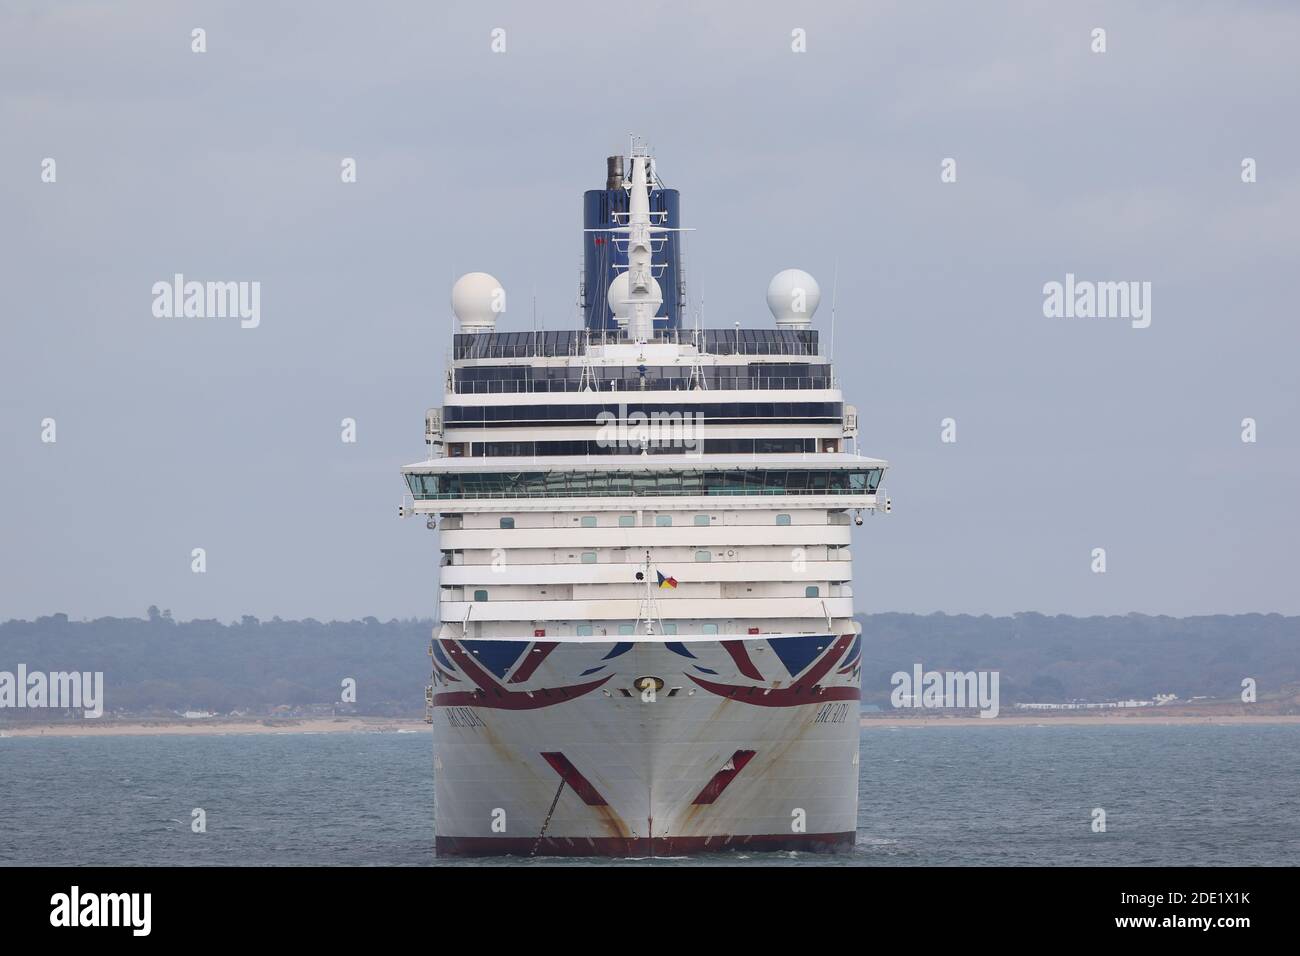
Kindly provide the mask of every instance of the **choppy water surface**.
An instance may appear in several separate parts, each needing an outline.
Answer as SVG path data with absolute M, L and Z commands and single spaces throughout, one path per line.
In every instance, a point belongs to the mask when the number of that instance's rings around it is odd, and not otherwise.
M 1293 865 L 1300 861 L 1300 726 L 982 727 L 872 729 L 862 732 L 858 846 L 836 857 L 786 853 L 730 853 L 690 859 L 617 862 L 621 865 L 897 865 L 1091 864 Z M 431 738 L 422 734 L 320 734 L 0 739 L 0 864 L 469 865 L 610 864 L 608 860 L 435 860 L 432 849 Z M 191 810 L 206 810 L 207 834 L 191 833 Z M 1091 832 L 1092 810 L 1106 811 L 1107 833 Z

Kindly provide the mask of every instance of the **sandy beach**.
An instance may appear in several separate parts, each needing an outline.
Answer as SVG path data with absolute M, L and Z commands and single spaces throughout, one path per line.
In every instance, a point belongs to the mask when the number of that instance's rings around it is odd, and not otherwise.
M 153 721 L 117 721 L 103 718 L 42 724 L 0 724 L 0 737 L 41 737 L 146 736 L 197 735 L 280 734 L 429 732 L 430 727 L 420 719 L 366 718 L 326 718 L 295 719 L 212 719 Z

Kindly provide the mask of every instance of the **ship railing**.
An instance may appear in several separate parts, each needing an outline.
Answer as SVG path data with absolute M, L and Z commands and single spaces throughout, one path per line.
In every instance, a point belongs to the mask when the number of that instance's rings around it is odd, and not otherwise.
M 866 488 L 804 489 L 763 488 L 713 489 L 688 488 L 643 490 L 621 489 L 603 490 L 597 493 L 578 489 L 530 490 L 502 492 L 425 493 L 414 495 L 415 501 L 448 500 L 503 500 L 569 498 L 620 498 L 631 497 L 644 498 L 677 497 L 792 496 L 859 496 L 874 495 L 874 491 Z
M 570 335 L 559 342 L 547 342 L 543 333 L 538 335 L 536 341 L 529 338 L 522 342 L 499 344 L 474 339 L 449 350 L 450 359 L 495 359 L 574 356 L 586 349 L 586 335 Z M 718 356 L 735 355 L 776 356 L 817 356 L 821 354 L 819 346 L 805 342 L 745 341 L 728 333 L 720 334 L 714 333 L 711 345 L 703 354 Z M 653 344 L 703 345 L 691 329 L 664 329 L 656 331 L 648 341 Z M 624 333 L 611 330 L 589 334 L 590 346 L 627 345 L 629 340 Z
M 454 392 L 465 394 L 483 394 L 549 392 L 574 392 L 593 391 L 618 394 L 643 391 L 690 391 L 696 386 L 689 378 L 673 379 L 658 378 L 597 380 L 584 383 L 576 380 L 519 380 L 509 379 L 467 380 L 457 375 Z M 838 388 L 838 380 L 836 376 L 798 377 L 760 376 L 740 376 L 708 381 L 703 390 L 821 390 Z
M 580 354 L 579 350 L 571 346 L 559 347 L 550 347 L 540 344 L 536 346 L 526 345 L 487 346 L 471 350 L 467 348 L 450 351 L 450 357 L 455 360 L 470 359 L 496 359 L 550 357 L 568 357 Z M 817 349 L 799 346 L 778 346 L 767 343 L 733 343 L 700 354 L 717 356 L 738 355 L 767 356 L 793 356 L 804 357 L 821 355 Z M 649 340 L 651 344 L 675 344 L 670 340 L 656 339 Z M 609 344 L 628 344 L 626 338 Z M 689 340 L 680 344 L 693 344 Z M 593 345 L 600 344 L 593 340 Z

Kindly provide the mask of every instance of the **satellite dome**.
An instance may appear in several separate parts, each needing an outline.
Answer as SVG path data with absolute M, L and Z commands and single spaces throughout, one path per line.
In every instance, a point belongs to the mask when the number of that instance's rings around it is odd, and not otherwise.
M 631 312 L 631 304 L 628 300 L 629 294 L 629 282 L 628 273 L 624 270 L 611 281 L 607 293 L 607 302 L 616 319 L 626 320 L 630 318 Z M 653 314 L 657 314 L 663 299 L 662 289 L 657 281 L 652 276 L 650 280 L 651 285 L 649 301 L 655 305 Z
M 812 275 L 800 269 L 786 269 L 775 275 L 769 284 L 766 295 L 768 306 L 776 320 L 778 328 L 800 328 L 808 326 L 820 302 L 820 287 Z
M 505 311 L 506 297 L 504 289 L 496 278 L 484 272 L 473 272 L 461 276 L 453 286 L 451 296 L 452 310 L 458 321 L 462 332 L 468 333 L 489 332 L 494 330 L 497 316 Z

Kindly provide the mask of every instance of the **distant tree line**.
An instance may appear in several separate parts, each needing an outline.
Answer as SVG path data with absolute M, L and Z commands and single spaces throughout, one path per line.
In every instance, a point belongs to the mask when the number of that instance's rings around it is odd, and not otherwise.
M 103 618 L 79 623 L 62 614 L 0 624 L 0 670 L 13 671 L 20 662 L 31 671 L 103 671 L 107 710 L 137 713 L 206 710 L 224 714 L 238 709 L 261 715 L 280 705 L 298 708 L 338 704 L 339 712 L 374 715 L 421 715 L 430 666 L 427 652 L 433 622 L 413 619 L 382 622 L 372 617 L 348 621 L 261 621 L 248 615 L 229 625 L 210 618 L 175 623 L 169 613 L 151 606 L 147 618 Z M 356 679 L 356 704 L 341 704 L 344 678 Z
M 919 661 L 928 671 L 998 670 L 1002 703 L 1149 699 L 1157 693 L 1239 699 L 1243 677 L 1255 678 L 1261 697 L 1300 686 L 1300 618 L 1271 614 L 1219 615 L 1184 618 L 1135 614 L 1103 617 L 1051 616 L 1026 611 L 1009 617 L 950 615 L 878 614 L 859 618 L 863 626 L 862 699 L 887 706 L 893 672 L 910 670 Z
M 229 625 L 216 620 L 174 621 L 170 613 L 151 606 L 145 618 L 104 618 L 77 623 L 63 614 L 0 624 L 0 670 L 13 672 L 21 662 L 31 671 L 104 671 L 106 710 L 136 714 L 200 710 L 264 714 L 279 706 L 299 708 L 338 706 L 339 712 L 375 715 L 419 716 L 430 669 L 426 651 L 434 622 L 425 620 L 261 621 L 248 615 Z M 1082 618 L 1023 613 L 1009 617 L 891 614 L 863 616 L 863 701 L 888 707 L 892 674 L 920 663 L 927 670 L 998 670 L 1002 702 L 1149 698 L 1159 692 L 1190 696 L 1237 697 L 1244 676 L 1256 679 L 1261 696 L 1300 685 L 1300 618 L 1258 614 L 1185 618 L 1138 615 Z M 357 703 L 341 705 L 343 679 L 357 680 Z M 0 720 L 37 716 L 0 710 Z

